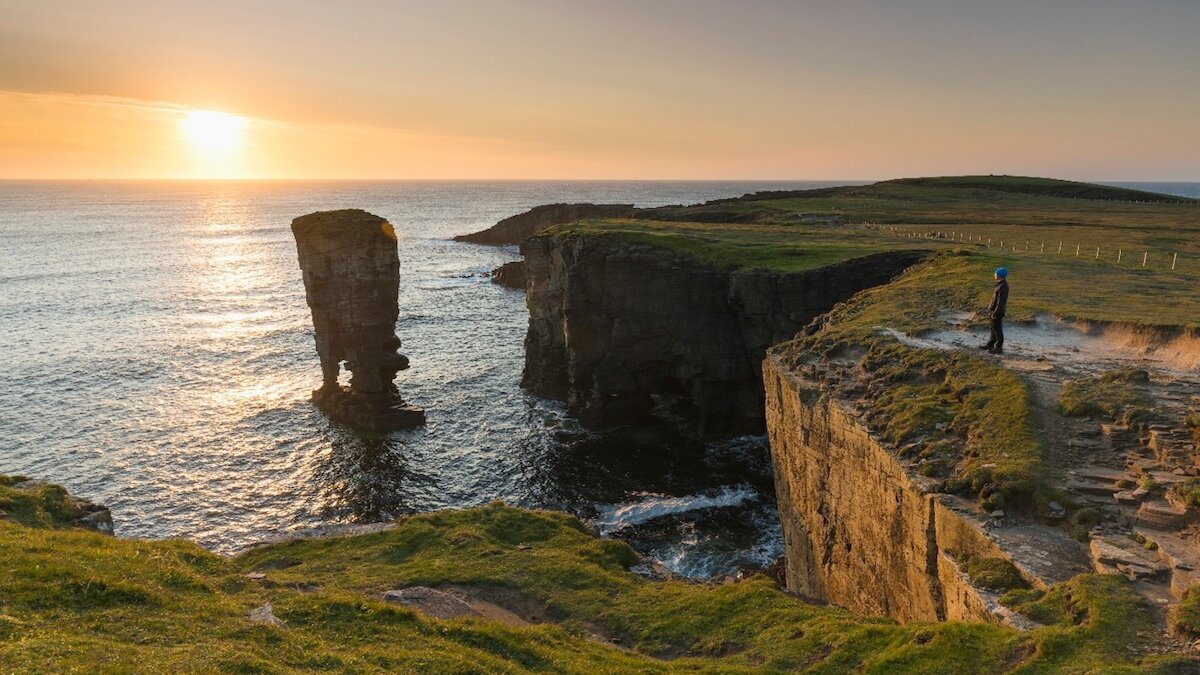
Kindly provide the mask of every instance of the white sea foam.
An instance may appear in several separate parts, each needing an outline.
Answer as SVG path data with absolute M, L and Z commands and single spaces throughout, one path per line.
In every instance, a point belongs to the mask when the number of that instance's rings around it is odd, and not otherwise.
M 675 497 L 659 495 L 649 495 L 638 501 L 605 506 L 599 509 L 600 515 L 592 521 L 602 535 L 608 535 L 626 528 L 651 521 L 657 518 L 681 514 L 702 509 L 740 506 L 757 498 L 757 493 L 751 487 L 740 485 L 723 487 L 717 492 Z

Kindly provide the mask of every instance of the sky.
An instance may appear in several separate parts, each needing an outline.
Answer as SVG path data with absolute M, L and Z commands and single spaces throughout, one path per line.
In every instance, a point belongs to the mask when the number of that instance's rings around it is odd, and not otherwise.
M 902 176 L 1004 173 L 1092 180 L 1200 180 L 1200 6 L 1197 0 L 707 0 L 330 1 L 0 0 L 0 178 L 629 179 L 882 179 Z

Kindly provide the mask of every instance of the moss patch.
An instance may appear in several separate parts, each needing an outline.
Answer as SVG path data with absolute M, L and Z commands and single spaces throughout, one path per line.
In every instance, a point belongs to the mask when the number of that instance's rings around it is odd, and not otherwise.
M 1191 636 L 1200 636 L 1200 586 L 1196 586 L 1187 590 L 1183 598 L 1173 611 L 1172 616 L 1172 628 L 1178 632 Z
M 1175 484 L 1171 486 L 1170 491 L 1175 500 L 1193 509 L 1200 509 L 1200 478 L 1196 477 L 1190 477 L 1183 481 Z
M 996 557 L 970 557 L 962 561 L 963 568 L 974 585 L 991 591 L 1000 592 L 1028 588 L 1028 583 L 1010 560 Z
M 1104 373 L 1098 377 L 1072 381 L 1064 385 L 1059 402 L 1060 413 L 1069 416 L 1101 416 L 1111 419 L 1121 418 L 1127 410 L 1135 408 L 1144 409 L 1154 402 L 1144 389 L 1149 380 L 1148 371 L 1137 369 L 1123 369 Z
M 0 520 L 8 520 L 30 527 L 65 527 L 72 521 L 84 515 L 84 512 L 73 498 L 61 486 L 44 483 L 18 489 L 11 487 L 25 481 L 24 477 L 0 475 Z

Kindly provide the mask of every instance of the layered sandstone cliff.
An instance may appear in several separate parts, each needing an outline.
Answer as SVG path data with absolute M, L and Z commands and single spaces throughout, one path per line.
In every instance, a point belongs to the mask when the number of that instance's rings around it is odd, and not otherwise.
M 398 315 L 399 264 L 395 231 L 384 218 L 356 209 L 312 213 L 292 220 L 308 303 L 312 312 L 317 350 L 322 368 L 323 384 L 313 395 L 313 401 L 334 419 L 370 431 L 384 431 L 411 427 L 424 422 L 424 411 L 404 403 L 393 381 L 398 371 L 409 368 L 408 358 L 397 352 L 401 342 L 394 331 Z M 342 362 L 352 374 L 348 388 L 338 382 Z
M 562 400 L 588 424 L 636 423 L 657 411 L 680 415 L 705 436 L 760 432 L 763 427 L 763 395 L 760 363 L 768 347 L 792 337 L 815 317 L 864 288 L 887 282 L 925 254 L 913 250 L 867 256 L 808 271 L 795 273 L 722 269 L 670 250 L 611 237 L 547 235 L 531 238 L 521 247 L 527 261 L 529 324 L 523 385 L 542 397 Z
M 889 447 L 863 424 L 846 403 L 828 397 L 818 384 L 793 371 L 773 354 L 763 361 L 767 420 L 780 515 L 785 538 L 787 588 L 810 597 L 826 600 L 862 613 L 884 615 L 904 620 L 957 620 L 1014 621 L 1012 614 L 998 604 L 996 594 L 974 586 L 962 567 L 972 557 L 1011 561 L 1028 583 L 1042 588 L 1088 570 L 1080 561 L 1079 545 L 1055 530 L 1030 525 L 990 531 L 987 517 L 972 502 L 936 492 L 936 482 L 910 472 Z

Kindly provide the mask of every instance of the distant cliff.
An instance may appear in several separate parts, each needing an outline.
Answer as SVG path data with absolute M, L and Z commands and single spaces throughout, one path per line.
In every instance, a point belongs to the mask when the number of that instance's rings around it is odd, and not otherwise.
M 761 361 L 768 347 L 792 337 L 814 318 L 863 289 L 887 282 L 925 254 L 912 250 L 871 255 L 799 273 L 721 269 L 669 250 L 609 237 L 545 235 L 532 238 L 521 247 L 527 261 L 529 322 L 523 385 L 540 396 L 562 400 L 588 424 L 634 423 L 657 411 L 680 415 L 704 435 L 730 435 L 764 430 Z
M 523 213 L 508 217 L 500 221 L 495 225 L 483 231 L 455 237 L 455 241 L 501 246 L 519 244 L 544 229 L 556 225 L 564 224 L 588 218 L 618 218 L 629 217 L 636 211 L 632 204 L 559 203 L 538 206 Z

